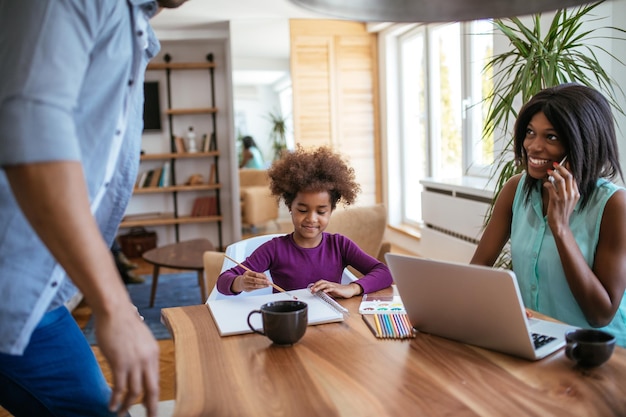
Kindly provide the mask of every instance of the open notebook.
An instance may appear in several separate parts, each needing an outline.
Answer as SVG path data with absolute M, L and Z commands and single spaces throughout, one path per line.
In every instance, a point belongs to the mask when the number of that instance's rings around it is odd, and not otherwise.
M 213 300 L 208 300 L 206 303 L 222 337 L 226 336 L 247 333 L 252 333 L 247 323 L 247 318 L 250 311 L 259 309 L 264 304 L 271 301 L 294 299 L 285 293 L 274 293 L 256 296 L 236 297 Z M 313 294 L 307 289 L 290 290 L 289 293 L 308 305 L 308 324 L 311 325 L 343 321 L 345 314 L 333 307 L 321 298 Z M 257 329 L 262 329 L 261 314 L 254 314 L 251 319 L 252 325 Z

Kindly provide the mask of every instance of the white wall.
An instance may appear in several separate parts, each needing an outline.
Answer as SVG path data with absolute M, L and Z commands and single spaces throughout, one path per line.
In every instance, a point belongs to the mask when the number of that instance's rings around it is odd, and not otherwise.
M 273 149 L 270 134 L 272 126 L 268 116 L 270 112 L 275 113 L 280 110 L 280 104 L 278 95 L 271 85 L 239 85 L 234 86 L 234 104 L 235 126 L 238 135 L 248 135 L 252 136 L 262 153 L 267 164 L 270 164 L 273 158 Z
M 290 40 L 289 29 L 289 20 L 285 18 L 243 18 L 230 21 L 233 61 L 233 89 L 235 124 L 238 134 L 252 136 L 260 149 L 267 163 L 273 160 L 273 149 L 270 134 L 272 126 L 268 118 L 270 113 L 282 113 L 285 117 L 290 115 L 281 111 L 279 92 L 286 85 L 291 86 L 289 72 L 290 68 L 289 51 Z
M 626 0 L 613 0 L 601 5 L 602 8 L 606 8 L 607 14 L 610 18 L 605 25 L 618 27 L 622 29 L 626 29 Z M 618 139 L 620 146 L 620 161 L 623 170 L 626 170 L 626 116 L 622 114 L 616 114 Z M 617 85 L 626 90 L 626 67 L 620 64 L 612 63 L 610 67 L 610 72 L 616 81 Z M 626 41 L 621 41 L 615 40 L 610 43 L 610 51 L 620 59 L 624 63 L 626 63 Z M 622 109 L 626 112 L 626 99 L 622 93 L 619 102 Z M 626 34 L 621 34 L 622 38 L 626 38 Z

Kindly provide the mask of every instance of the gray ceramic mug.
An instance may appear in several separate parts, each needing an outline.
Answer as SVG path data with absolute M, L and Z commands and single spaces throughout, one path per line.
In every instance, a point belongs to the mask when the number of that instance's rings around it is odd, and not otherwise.
M 566 344 L 565 352 L 567 357 L 575 362 L 579 367 L 596 367 L 601 365 L 611 357 L 616 343 L 616 339 L 612 334 L 596 329 L 580 329 L 568 332 L 565 334 Z
M 267 303 L 261 306 L 260 309 L 251 311 L 248 316 L 247 321 L 250 328 L 253 332 L 266 336 L 274 343 L 278 345 L 291 345 L 300 340 L 305 333 L 308 323 L 308 305 L 302 301 L 288 300 L 283 301 L 275 301 Z M 263 327 L 263 330 L 258 330 L 253 327 L 250 321 L 253 314 L 261 314 Z

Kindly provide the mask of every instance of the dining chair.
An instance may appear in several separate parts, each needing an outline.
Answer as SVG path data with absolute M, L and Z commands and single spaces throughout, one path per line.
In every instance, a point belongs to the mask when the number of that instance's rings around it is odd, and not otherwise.
M 285 234 L 276 233 L 278 234 L 273 234 L 261 235 L 245 239 L 228 245 L 225 252 L 229 257 L 238 261 L 242 262 L 261 245 L 275 237 L 281 236 Z M 249 292 L 243 292 L 234 296 L 221 294 L 213 284 L 213 289 L 209 295 L 208 300 L 236 297 L 254 296 L 256 295 L 269 294 L 273 291 L 271 287 L 261 289 Z M 220 273 L 237 265 L 222 255 L 222 265 L 219 273 Z M 270 271 L 262 271 L 267 275 L 270 280 L 271 278 Z
M 224 261 L 224 252 L 216 251 L 206 251 L 203 255 L 204 272 L 205 286 L 206 290 L 210 294 L 215 287 L 218 278 L 222 270 L 222 266 Z

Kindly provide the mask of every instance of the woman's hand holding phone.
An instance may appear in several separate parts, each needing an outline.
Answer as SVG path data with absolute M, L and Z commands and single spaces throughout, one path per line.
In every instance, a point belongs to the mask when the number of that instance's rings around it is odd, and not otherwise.
M 555 180 L 552 174 L 549 173 L 548 178 L 548 179 L 554 186 Z M 558 166 L 560 167 L 564 166 L 565 161 L 566 163 L 567 157 L 566 155 L 561 161 Z M 555 171 L 550 171 L 553 172 Z
M 548 178 L 551 185 L 546 184 L 543 186 L 547 188 L 549 197 L 545 213 L 547 217 L 548 224 L 554 234 L 558 234 L 562 228 L 569 228 L 569 219 L 580 197 L 578 187 L 575 179 L 565 165 L 567 159 L 567 155 L 553 170 L 548 170 Z

